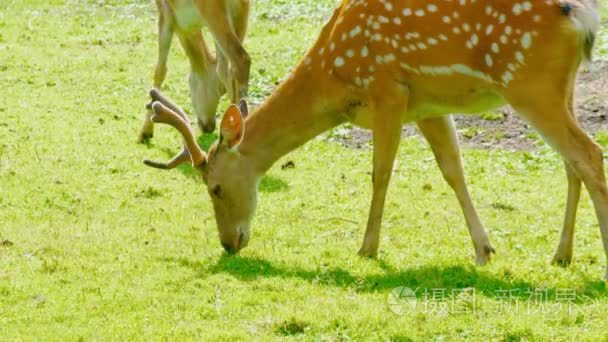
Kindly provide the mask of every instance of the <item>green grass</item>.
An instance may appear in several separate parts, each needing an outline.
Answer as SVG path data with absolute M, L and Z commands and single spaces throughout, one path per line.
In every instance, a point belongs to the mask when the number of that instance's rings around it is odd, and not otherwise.
M 566 197 L 566 181 L 559 157 L 545 149 L 532 153 L 464 150 L 471 192 L 498 253 L 488 267 L 474 267 L 472 246 L 456 198 L 442 179 L 426 144 L 415 137 L 402 141 L 399 162 L 388 196 L 379 260 L 360 259 L 355 253 L 362 238 L 370 197 L 370 150 L 348 150 L 320 138 L 280 160 L 263 181 L 250 245 L 238 256 L 225 256 L 219 244 L 211 206 L 201 182 L 190 168 L 165 173 L 143 167 L 142 157 L 167 157 L 178 149 L 179 139 L 173 131 L 160 127 L 150 146 L 135 144 L 155 58 L 155 16 L 152 3 L 122 0 L 104 1 L 6 1 L 0 3 L 0 300 L 0 340 L 227 339 L 380 340 L 599 340 L 608 338 L 608 293 L 602 279 L 605 261 L 596 219 L 586 193 L 582 199 L 577 225 L 575 263 L 567 270 L 548 264 L 558 239 Z M 265 97 L 311 43 L 335 1 L 257 0 L 246 45 L 253 58 L 251 91 L 255 102 Z M 188 65 L 180 48 L 174 48 L 165 91 L 189 110 L 186 76 Z M 475 288 L 475 306 L 463 298 L 466 312 L 457 312 L 447 297 L 447 313 L 423 295 L 425 289 L 457 290 Z M 398 285 L 417 289 L 416 309 L 394 315 L 386 300 Z M 554 297 L 563 289 L 575 290 L 577 298 L 572 307 Z M 549 296 L 529 305 L 527 290 L 548 289 Z M 501 298 L 508 289 L 518 289 L 509 308 Z M 598 44 L 606 46 L 607 37 L 605 27 Z M 286 161 L 293 161 L 296 168 L 280 169 Z

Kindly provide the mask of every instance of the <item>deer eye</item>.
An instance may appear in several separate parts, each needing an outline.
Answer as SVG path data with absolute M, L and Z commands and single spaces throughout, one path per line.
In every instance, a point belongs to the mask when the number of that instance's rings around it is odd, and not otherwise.
M 213 187 L 212 192 L 213 195 L 218 198 L 221 198 L 221 193 L 222 193 L 220 184 Z

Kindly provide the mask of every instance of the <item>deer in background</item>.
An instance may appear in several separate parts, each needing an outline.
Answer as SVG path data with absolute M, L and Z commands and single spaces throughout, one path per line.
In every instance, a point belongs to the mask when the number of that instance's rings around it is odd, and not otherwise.
M 227 252 L 237 252 L 248 244 L 250 233 L 250 224 L 256 205 L 258 181 L 276 160 L 319 134 L 345 122 L 350 122 L 373 131 L 373 192 L 365 236 L 358 254 L 370 257 L 377 256 L 384 203 L 403 124 L 414 121 L 430 144 L 444 177 L 455 192 L 463 211 L 472 239 L 478 264 L 486 264 L 494 250 L 470 198 L 464 178 L 457 136 L 449 113 L 485 111 L 509 103 L 536 128 L 564 158 L 568 180 L 568 197 L 562 238 L 554 258 L 555 262 L 565 264 L 571 262 L 574 225 L 582 181 L 588 190 L 596 210 L 605 250 L 608 256 L 608 192 L 604 173 L 602 151 L 578 126 L 573 111 L 574 82 L 580 63 L 590 57 L 594 37 L 599 24 L 597 2 L 571 0 L 513 1 L 509 0 L 407 1 L 375 0 L 344 0 L 323 29 L 316 42 L 292 73 L 259 108 L 245 119 L 234 104 L 226 111 L 220 126 L 220 138 L 206 153 L 197 145 L 190 127 L 170 101 L 153 91 L 153 121 L 173 125 L 182 135 L 186 143 L 179 160 L 166 164 L 147 161 L 148 165 L 165 168 L 175 167 L 179 162 L 189 162 L 200 171 L 212 201 L 221 243 Z
M 215 115 L 219 99 L 227 91 L 232 103 L 246 97 L 250 64 L 250 58 L 242 45 L 247 27 L 249 8 L 249 0 L 156 0 L 158 15 L 158 57 L 154 75 L 154 87 L 160 89 L 167 73 L 167 60 L 174 33 L 176 33 L 189 60 L 191 68 L 189 79 L 190 96 L 200 129 L 205 132 L 212 132 L 215 128 Z M 151 119 L 152 113 L 148 110 L 138 138 L 141 143 L 153 136 L 153 123 Z M 208 27 L 214 39 L 216 47 L 216 57 L 209 51 L 201 31 L 203 25 Z

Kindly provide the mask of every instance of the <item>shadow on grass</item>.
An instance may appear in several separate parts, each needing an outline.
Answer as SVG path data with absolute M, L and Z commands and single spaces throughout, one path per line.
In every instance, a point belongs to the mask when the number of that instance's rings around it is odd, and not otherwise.
M 272 277 L 298 279 L 312 283 L 343 288 L 352 288 L 359 292 L 387 292 L 398 286 L 405 286 L 415 290 L 419 297 L 424 296 L 424 289 L 446 289 L 448 295 L 453 290 L 461 290 L 465 288 L 474 288 L 476 294 L 499 300 L 508 298 L 525 301 L 529 299 L 532 294 L 528 291 L 543 290 L 548 290 L 546 301 L 556 301 L 555 288 L 551 289 L 542 284 L 534 284 L 508 275 L 500 276 L 491 275 L 472 265 L 459 265 L 443 267 L 434 266 L 406 269 L 397 269 L 381 260 L 376 261 L 384 272 L 362 276 L 355 276 L 348 271 L 340 268 L 326 269 L 305 269 L 273 264 L 263 259 L 244 257 L 237 255 L 232 256 L 224 254 L 215 265 L 205 265 L 200 262 L 184 258 L 174 260 L 165 258 L 165 262 L 172 262 L 193 269 L 199 278 L 205 278 L 212 274 L 227 273 L 242 281 L 254 281 L 259 278 L 267 278 Z M 603 281 L 598 280 L 584 279 L 584 286 L 575 289 L 578 300 L 608 297 L 608 293 Z
M 288 189 L 289 185 L 284 181 L 282 179 L 271 176 L 265 175 L 260 182 L 259 187 L 259 191 L 266 192 L 270 193 L 283 191 Z
M 201 148 L 205 151 L 208 151 L 213 143 L 219 138 L 217 134 L 216 133 L 212 133 L 210 134 L 202 134 L 197 138 L 197 142 Z

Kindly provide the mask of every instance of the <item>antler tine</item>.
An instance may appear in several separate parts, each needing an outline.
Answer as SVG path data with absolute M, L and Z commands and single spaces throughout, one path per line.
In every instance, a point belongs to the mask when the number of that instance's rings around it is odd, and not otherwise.
M 183 150 L 170 161 L 167 163 L 162 163 L 151 161 L 144 161 L 145 164 L 152 167 L 164 169 L 168 169 L 173 168 L 182 163 L 190 160 L 193 166 L 194 167 L 198 167 L 204 163 L 206 159 L 205 154 L 197 143 L 189 123 L 183 120 L 181 116 L 170 109 L 160 102 L 156 101 L 151 105 L 151 107 L 155 114 L 152 116 L 152 120 L 157 123 L 162 123 L 170 125 L 177 129 L 184 138 L 185 146 Z
M 153 101 L 148 105 L 151 107 L 154 101 L 160 102 L 172 111 L 179 115 L 186 123 L 189 123 L 188 117 L 186 113 L 177 105 L 172 101 L 161 93 L 159 89 L 155 88 L 151 89 L 149 94 Z
M 147 159 L 143 161 L 145 165 L 155 168 L 160 169 L 167 170 L 172 169 L 183 163 L 191 162 L 191 157 L 188 150 L 185 146 L 179 154 L 178 154 L 167 163 L 159 162 Z

